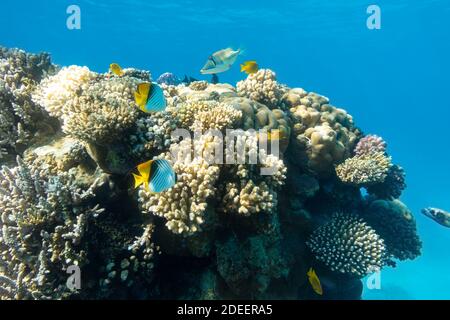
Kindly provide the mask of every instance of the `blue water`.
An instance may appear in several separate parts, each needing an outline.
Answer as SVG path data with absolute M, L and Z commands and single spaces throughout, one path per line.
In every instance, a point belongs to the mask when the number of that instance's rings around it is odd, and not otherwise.
M 449 130 L 450 104 L 448 99 L 450 66 L 450 0 L 335 0 L 331 1 L 269 0 L 247 1 L 239 0 L 216 1 L 196 0 L 100 0 L 16 1 L 2 0 L 0 6 L 0 44 L 9 47 L 19 47 L 32 52 L 46 51 L 52 53 L 54 62 L 63 65 L 87 65 L 92 70 L 106 72 L 111 62 L 151 70 L 155 77 L 166 71 L 208 80 L 198 73 L 209 54 L 221 48 L 229 46 L 246 48 L 246 59 L 256 59 L 261 66 L 275 70 L 281 82 L 331 97 L 332 103 L 349 111 L 364 132 L 382 135 L 388 142 L 391 156 L 406 169 L 408 188 L 401 198 L 416 215 L 419 232 L 424 244 L 422 257 L 414 261 L 400 263 L 396 269 L 384 269 L 381 275 L 381 290 L 365 290 L 364 297 L 368 299 L 450 299 L 450 231 L 419 214 L 422 207 L 435 206 L 450 210 L 450 134 Z M 66 8 L 73 3 L 81 8 L 81 30 L 67 30 L 66 25 Z M 366 8 L 371 4 L 377 4 L 381 9 L 381 30 L 369 30 L 366 26 Z M 235 68 L 221 77 L 220 81 L 234 83 L 244 76 Z

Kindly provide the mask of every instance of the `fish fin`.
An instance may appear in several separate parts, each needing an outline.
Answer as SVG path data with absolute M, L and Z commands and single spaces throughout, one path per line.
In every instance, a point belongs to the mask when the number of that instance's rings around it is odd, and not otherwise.
M 148 181 L 149 176 L 150 178 L 151 167 L 153 160 L 149 160 L 149 161 L 142 163 L 137 166 L 137 169 L 142 177 L 146 180 Z
M 135 186 L 134 185 L 135 190 L 137 188 L 144 183 L 144 181 L 143 177 L 134 173 L 132 173 L 132 174 L 134 178 Z

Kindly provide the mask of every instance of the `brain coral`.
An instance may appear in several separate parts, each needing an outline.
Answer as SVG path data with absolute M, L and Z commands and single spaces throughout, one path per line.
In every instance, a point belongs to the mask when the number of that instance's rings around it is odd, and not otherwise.
M 342 182 L 360 186 L 369 186 L 375 184 L 384 182 L 391 166 L 391 162 L 390 157 L 385 156 L 383 153 L 376 152 L 371 154 L 364 154 L 361 156 L 357 156 L 348 159 L 343 163 L 337 166 L 336 167 L 336 173 L 338 177 Z
M 245 97 L 261 103 L 272 109 L 275 108 L 280 108 L 283 95 L 285 92 L 285 87 L 281 85 L 277 82 L 275 72 L 269 69 L 262 69 L 255 73 L 248 75 L 247 79 L 241 81 L 237 83 L 237 92 L 239 96 Z
M 353 215 L 343 214 L 335 214 L 331 220 L 314 231 L 307 243 L 313 254 L 316 259 L 324 264 L 331 270 L 336 272 L 361 278 L 370 273 L 380 270 L 385 263 L 385 246 L 384 242 L 376 232 L 360 218 Z

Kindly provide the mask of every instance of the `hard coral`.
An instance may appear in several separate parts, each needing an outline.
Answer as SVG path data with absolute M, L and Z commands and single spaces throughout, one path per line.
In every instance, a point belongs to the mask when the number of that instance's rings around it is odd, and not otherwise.
M 314 231 L 307 243 L 313 254 L 316 259 L 321 262 L 334 272 L 361 278 L 370 273 L 379 271 L 385 263 L 385 245 L 383 240 L 370 226 L 357 216 L 345 214 L 335 214 L 331 220 Z

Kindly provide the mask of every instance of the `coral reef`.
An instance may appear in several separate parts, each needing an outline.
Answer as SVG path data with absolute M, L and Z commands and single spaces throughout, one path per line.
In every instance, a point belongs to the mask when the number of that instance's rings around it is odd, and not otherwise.
M 391 163 L 382 139 L 376 136 L 363 136 L 346 110 L 331 105 L 328 98 L 300 88 L 290 88 L 277 82 L 275 73 L 268 69 L 261 69 L 235 85 L 197 81 L 182 83 L 172 74 L 164 74 L 158 79 L 168 103 L 167 111 L 148 114 L 140 111 L 134 101 L 133 92 L 140 81 L 151 81 L 151 72 L 131 68 L 123 69 L 124 75 L 94 73 L 86 67 L 73 66 L 58 68 L 51 64 L 48 54 L 33 55 L 22 51 L 0 48 L 0 185 L 0 299 L 303 299 L 318 298 L 308 283 L 307 270 L 315 267 L 324 285 L 324 298 L 360 299 L 362 290 L 361 277 L 382 267 L 395 265 L 395 260 L 413 259 L 419 255 L 421 246 L 411 212 L 397 199 L 405 187 L 403 169 Z M 177 179 L 173 188 L 153 194 L 142 186 L 134 190 L 131 172 L 143 161 L 166 158 L 175 170 Z M 67 285 L 72 266 L 78 266 L 82 275 L 81 288 L 75 290 Z M 359 187 L 365 187 L 370 196 L 362 196 Z M 179 135 L 180 129 L 191 136 Z

